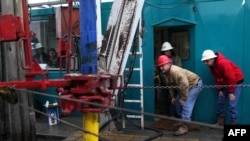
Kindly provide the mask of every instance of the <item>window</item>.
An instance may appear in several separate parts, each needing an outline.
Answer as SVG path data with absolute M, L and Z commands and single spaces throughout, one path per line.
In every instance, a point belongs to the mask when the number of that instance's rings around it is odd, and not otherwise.
M 172 35 L 171 41 L 172 45 L 174 48 L 174 50 L 179 56 L 182 60 L 187 60 L 189 58 L 190 52 L 190 39 L 189 32 L 187 31 L 176 31 L 178 32 L 173 32 Z
M 35 33 L 34 36 L 36 39 L 31 41 L 33 46 L 32 55 L 33 59 L 37 60 L 40 65 L 43 63 L 44 67 L 46 63 L 49 70 L 59 70 L 60 64 L 62 68 L 65 68 L 68 61 L 69 61 L 71 65 L 70 69 L 77 70 L 80 66 L 80 55 L 79 50 L 80 38 L 77 36 L 74 37 L 74 50 L 71 51 L 73 55 L 70 59 L 66 59 L 66 56 L 64 50 L 58 48 L 59 43 L 58 45 L 59 39 L 65 37 L 68 31 L 67 24 L 67 17 L 68 12 L 67 11 L 67 7 L 58 7 L 54 8 L 50 7 L 48 8 L 35 8 L 30 10 L 31 16 L 30 29 Z M 74 16 L 72 17 L 73 25 L 76 25 L 73 31 L 75 36 L 80 34 L 79 27 L 79 11 L 78 7 L 73 9 Z M 58 56 L 61 54 L 61 61 Z

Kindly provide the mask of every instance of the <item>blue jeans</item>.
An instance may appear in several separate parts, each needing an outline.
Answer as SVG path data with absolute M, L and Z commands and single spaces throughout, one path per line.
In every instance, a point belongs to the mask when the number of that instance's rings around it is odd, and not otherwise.
M 229 100 L 228 93 L 226 90 L 226 88 L 223 89 L 223 95 L 225 96 L 218 97 L 217 106 L 217 117 L 221 116 L 222 117 L 226 116 L 225 115 L 225 105 L 228 103 L 230 115 L 230 121 L 231 123 L 235 123 L 237 122 L 238 112 L 238 102 L 240 95 L 241 91 L 241 87 L 238 85 L 242 85 L 240 84 L 237 85 L 239 86 L 236 86 L 234 93 L 235 98 L 236 96 L 236 100 L 232 101 Z
M 178 92 L 176 99 L 176 105 L 177 113 L 181 118 L 181 119 L 189 121 L 191 120 L 191 117 L 194 105 L 196 101 L 198 96 L 202 89 L 202 84 L 203 86 L 202 80 L 199 80 L 196 87 L 190 88 L 189 91 L 187 98 L 183 105 L 181 105 L 179 101 L 180 99 L 180 95 Z

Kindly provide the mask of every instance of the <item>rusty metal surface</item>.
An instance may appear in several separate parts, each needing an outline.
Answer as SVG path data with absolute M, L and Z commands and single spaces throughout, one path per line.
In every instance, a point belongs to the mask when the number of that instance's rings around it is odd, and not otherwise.
M 127 60 L 135 33 L 141 14 L 142 9 L 144 2 L 144 0 L 126 0 L 122 1 L 114 1 L 111 11 L 107 28 L 106 34 L 103 40 L 103 45 L 102 45 L 99 57 L 99 69 L 103 71 L 105 71 L 112 74 L 123 74 Z

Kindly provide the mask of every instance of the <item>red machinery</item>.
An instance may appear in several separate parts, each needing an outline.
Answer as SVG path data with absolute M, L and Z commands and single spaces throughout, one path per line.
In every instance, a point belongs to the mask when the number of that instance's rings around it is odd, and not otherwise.
M 118 88 L 118 81 L 122 82 L 121 81 L 121 76 L 101 73 L 94 75 L 72 74 L 66 74 L 63 79 L 47 79 L 48 71 L 43 71 L 36 60 L 32 60 L 32 54 L 30 38 L 32 34 L 29 27 L 28 18 L 28 13 L 27 0 L 22 0 L 23 16 L 23 27 L 22 25 L 21 18 L 13 15 L 0 15 L 0 27 L 6 27 L 4 28 L 0 28 L 0 41 L 3 42 L 16 41 L 23 42 L 24 53 L 25 57 L 25 63 L 22 68 L 28 71 L 25 75 L 25 80 L 21 81 L 17 81 L 3 82 L 0 83 L 0 94 L 6 93 L 10 95 L 11 91 L 5 88 L 9 86 L 16 88 L 39 88 L 45 90 L 49 87 L 56 87 L 61 97 L 66 98 L 77 99 L 86 102 L 92 102 L 101 104 L 106 105 L 110 105 L 112 96 L 114 92 L 114 90 Z M 69 114 L 75 109 L 79 110 L 83 112 L 102 112 L 107 108 L 93 106 L 89 104 L 85 104 L 73 102 L 68 100 L 61 100 L 60 105 L 63 110 L 62 112 L 65 114 Z M 66 57 L 70 57 L 70 53 L 72 48 L 72 37 L 68 36 L 67 40 L 63 41 L 60 39 L 58 44 L 62 46 L 59 49 L 59 53 L 65 52 L 61 56 L 66 55 Z M 72 9 L 72 0 L 68 0 L 69 8 Z M 41 80 L 34 80 L 34 76 L 41 76 Z M 68 32 L 71 33 L 71 31 Z

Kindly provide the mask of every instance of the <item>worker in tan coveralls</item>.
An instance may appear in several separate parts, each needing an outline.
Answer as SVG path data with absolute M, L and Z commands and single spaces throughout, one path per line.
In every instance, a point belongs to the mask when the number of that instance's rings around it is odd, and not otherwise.
M 178 136 L 186 134 L 188 131 L 188 127 L 185 123 L 189 121 L 191 121 L 191 117 L 194 105 L 196 101 L 198 96 L 202 89 L 202 81 L 198 75 L 186 69 L 177 66 L 172 64 L 172 60 L 168 57 L 165 55 L 161 55 L 158 59 L 158 66 L 164 75 L 165 78 L 168 86 L 170 87 L 169 92 L 172 98 L 171 102 L 176 105 L 177 114 L 179 115 L 182 120 L 186 121 L 184 124 L 184 122 L 180 124 L 178 130 L 173 134 L 177 136 Z M 178 93 L 175 95 L 173 94 Z

